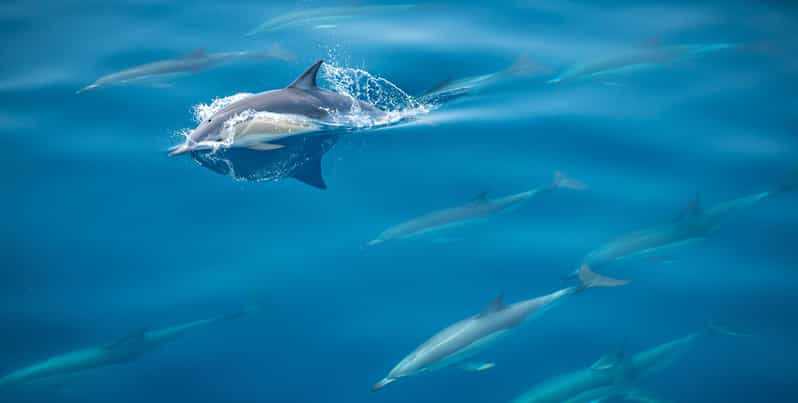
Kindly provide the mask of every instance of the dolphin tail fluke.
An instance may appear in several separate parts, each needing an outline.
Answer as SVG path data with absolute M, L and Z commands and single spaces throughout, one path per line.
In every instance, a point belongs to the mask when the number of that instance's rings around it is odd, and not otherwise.
M 568 177 L 560 171 L 555 171 L 553 176 L 552 187 L 555 188 L 559 188 L 575 190 L 583 190 L 587 189 L 587 185 L 577 180 Z
M 579 271 L 578 275 L 581 286 L 580 289 L 585 289 L 599 287 L 614 287 L 626 285 L 630 281 L 615 279 L 592 272 L 587 265 L 582 265 Z
M 380 390 L 389 384 L 394 382 L 397 379 L 393 378 L 387 377 L 381 380 L 373 385 L 372 387 L 372 391 L 376 391 Z

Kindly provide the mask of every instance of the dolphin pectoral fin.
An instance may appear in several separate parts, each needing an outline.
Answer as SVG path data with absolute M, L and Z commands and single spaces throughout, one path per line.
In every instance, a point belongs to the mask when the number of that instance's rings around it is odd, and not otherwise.
M 286 146 L 280 144 L 266 143 L 256 143 L 246 146 L 245 148 L 258 151 L 267 151 L 280 149 L 285 147 Z
M 494 368 L 496 365 L 492 362 L 468 362 L 461 365 L 461 369 L 468 372 L 482 372 Z
M 327 187 L 322 175 L 321 156 L 314 156 L 296 168 L 290 175 L 292 177 L 304 183 L 323 190 L 327 188 Z

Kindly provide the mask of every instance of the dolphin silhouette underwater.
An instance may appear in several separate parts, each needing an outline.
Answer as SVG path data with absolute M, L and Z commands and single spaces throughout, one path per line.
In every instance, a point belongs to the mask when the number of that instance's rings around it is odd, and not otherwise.
M 283 148 L 265 152 L 244 148 L 221 148 L 217 150 L 198 150 L 191 153 L 191 157 L 202 166 L 212 171 L 241 180 L 255 181 L 268 180 L 279 180 L 286 177 L 293 178 L 301 182 L 322 190 L 327 188 L 322 172 L 322 158 L 335 144 L 341 134 L 330 132 L 291 137 L 279 141 Z
M 729 49 L 735 48 L 737 44 L 720 42 L 716 43 L 685 44 L 666 46 L 651 46 L 621 55 L 609 57 L 582 64 L 578 64 L 566 69 L 555 77 L 546 82 L 550 84 L 586 79 L 598 78 L 611 75 L 644 70 L 681 60 Z
M 752 194 L 717 204 L 705 209 L 701 205 L 698 198 L 693 199 L 685 209 L 681 212 L 669 223 L 664 224 L 628 233 L 620 236 L 602 245 L 588 253 L 583 259 L 581 263 L 594 268 L 598 268 L 618 260 L 639 256 L 651 256 L 666 250 L 676 249 L 686 245 L 704 240 L 711 235 L 725 222 L 744 209 L 749 208 L 767 199 L 793 190 L 795 185 L 789 184 L 773 190 Z
M 308 26 L 313 26 L 317 29 L 335 28 L 337 23 L 341 21 L 349 21 L 358 18 L 370 17 L 381 14 L 392 15 L 415 8 L 414 4 L 393 4 L 389 5 L 363 5 L 307 8 L 272 18 L 246 33 L 246 37 L 266 32 L 273 32 L 286 29 Z
M 40 362 L 15 370 L 0 379 L 0 389 L 23 384 L 42 379 L 72 374 L 83 371 L 132 361 L 147 353 L 154 351 L 162 345 L 180 338 L 189 333 L 221 322 L 233 320 L 245 317 L 252 313 L 254 309 L 248 308 L 229 314 L 194 321 L 154 330 L 142 330 L 134 332 L 122 338 L 110 343 L 86 348 L 54 356 Z
M 493 199 L 488 199 L 486 193 L 482 193 L 469 202 L 463 205 L 444 209 L 432 212 L 390 227 L 382 232 L 373 240 L 369 241 L 366 245 L 371 246 L 394 240 L 406 239 L 444 230 L 485 219 L 517 206 L 526 201 L 540 194 L 546 193 L 556 189 L 564 189 L 581 190 L 587 188 L 584 184 L 568 177 L 556 171 L 551 184 L 519 193 Z
M 443 80 L 423 93 L 418 99 L 424 103 L 442 103 L 451 101 L 477 93 L 488 87 L 493 86 L 504 81 L 528 75 L 536 72 L 540 72 L 542 68 L 537 64 L 529 60 L 525 54 L 522 54 L 513 64 L 501 70 L 490 73 L 454 79 Z
M 123 84 L 150 79 L 160 78 L 171 75 L 178 75 L 184 73 L 193 73 L 208 69 L 215 66 L 241 60 L 254 60 L 266 58 L 272 58 L 282 60 L 292 60 L 293 56 L 280 48 L 275 47 L 264 51 L 243 51 L 208 53 L 203 49 L 197 49 L 181 57 L 148 63 L 133 67 L 101 77 L 91 84 L 79 89 L 76 93 L 80 93 L 104 87 Z
M 731 336 L 748 336 L 743 334 L 731 332 L 712 326 L 707 330 L 689 335 L 658 345 L 629 357 L 625 353 L 623 349 L 605 355 L 589 367 L 551 378 L 540 383 L 512 401 L 512 403 L 579 403 L 602 402 L 615 398 L 643 403 L 655 403 L 663 401 L 636 385 L 640 380 L 656 374 L 666 369 L 690 352 L 705 334 L 723 334 Z
M 320 59 L 286 88 L 267 91 L 248 96 L 223 108 L 199 124 L 188 136 L 184 144 L 177 146 L 168 155 L 173 156 L 204 149 L 216 149 L 222 147 L 240 147 L 263 151 L 279 149 L 285 147 L 275 141 L 292 136 L 321 130 L 323 124 L 331 124 L 337 114 L 355 113 L 363 114 L 377 120 L 385 115 L 383 111 L 370 104 L 357 99 L 317 87 L 317 73 L 323 62 Z
M 532 315 L 542 313 L 565 297 L 593 287 L 614 287 L 624 285 L 627 281 L 613 279 L 593 273 L 587 266 L 583 266 L 579 273 L 579 285 L 566 288 L 543 296 L 505 305 L 501 294 L 478 314 L 457 322 L 434 335 L 399 362 L 385 378 L 375 384 L 372 389 L 376 391 L 400 379 L 431 370 L 443 368 L 459 363 L 476 354 L 496 340 L 500 336 L 519 325 Z M 484 363 L 483 367 L 493 365 Z

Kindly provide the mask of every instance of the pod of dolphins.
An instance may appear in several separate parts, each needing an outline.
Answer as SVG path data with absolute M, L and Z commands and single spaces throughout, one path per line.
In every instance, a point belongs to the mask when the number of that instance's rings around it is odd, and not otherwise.
M 321 172 L 321 157 L 334 145 L 339 133 L 322 130 L 339 114 L 356 112 L 377 120 L 387 113 L 371 103 L 319 87 L 316 77 L 324 62 L 318 60 L 286 87 L 255 93 L 225 106 L 199 123 L 187 136 L 184 143 L 171 149 L 169 156 L 188 155 L 213 171 L 241 178 L 251 178 L 273 166 L 288 166 L 278 176 L 291 177 L 319 189 L 327 188 Z M 434 370 L 456 366 L 476 373 L 495 367 L 493 362 L 475 362 L 469 360 L 530 318 L 544 312 L 566 297 L 594 288 L 625 286 L 629 281 L 611 278 L 592 271 L 610 266 L 613 262 L 638 256 L 657 255 L 709 237 L 740 211 L 795 189 L 794 181 L 786 185 L 703 208 L 697 197 L 670 222 L 621 235 L 584 255 L 575 274 L 577 283 L 549 294 L 506 304 L 502 294 L 477 313 L 439 330 L 402 359 L 371 388 L 378 391 L 399 380 Z M 597 402 L 617 397 L 631 401 L 652 402 L 660 400 L 639 387 L 639 381 L 668 367 L 707 334 L 742 335 L 716 326 L 628 356 L 623 350 L 606 355 L 591 366 L 545 380 L 512 402 L 516 403 L 557 402 Z M 131 361 L 191 332 L 219 323 L 250 316 L 252 308 L 160 329 L 136 331 L 116 341 L 57 355 L 13 371 L 0 379 L 0 390 L 52 377 Z M 550 184 L 493 199 L 482 193 L 462 204 L 424 214 L 387 228 L 365 245 L 372 246 L 428 238 L 511 211 L 531 199 L 562 189 L 580 191 L 588 186 L 557 171 Z M 552 84 L 607 76 L 725 50 L 736 45 L 727 43 L 651 47 L 619 57 L 569 67 L 546 82 Z M 103 87 L 180 73 L 195 72 L 232 61 L 263 59 L 291 59 L 289 53 L 275 48 L 267 51 L 207 53 L 200 50 L 176 59 L 152 62 L 104 76 L 77 91 L 81 93 Z M 413 5 L 355 6 L 306 10 L 271 19 L 248 33 L 252 35 L 301 27 L 328 28 L 337 22 L 366 15 L 398 13 L 411 9 Z M 449 100 L 495 82 L 530 71 L 526 62 L 495 73 L 447 81 L 425 93 L 423 99 Z M 240 169 L 232 170 L 228 164 L 218 164 L 213 157 L 221 154 L 237 160 Z

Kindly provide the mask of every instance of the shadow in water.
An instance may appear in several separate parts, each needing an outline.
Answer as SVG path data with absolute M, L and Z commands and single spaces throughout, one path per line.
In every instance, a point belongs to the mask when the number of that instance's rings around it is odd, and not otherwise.
M 194 160 L 204 167 L 220 174 L 230 176 L 238 180 L 257 181 L 275 181 L 288 177 L 293 178 L 311 186 L 321 189 L 327 189 L 322 174 L 321 162 L 323 155 L 333 147 L 341 133 L 315 133 L 306 135 L 294 136 L 273 143 L 282 145 L 282 148 L 264 151 L 245 148 L 220 148 L 216 150 L 208 150 L 194 151 L 191 155 Z

